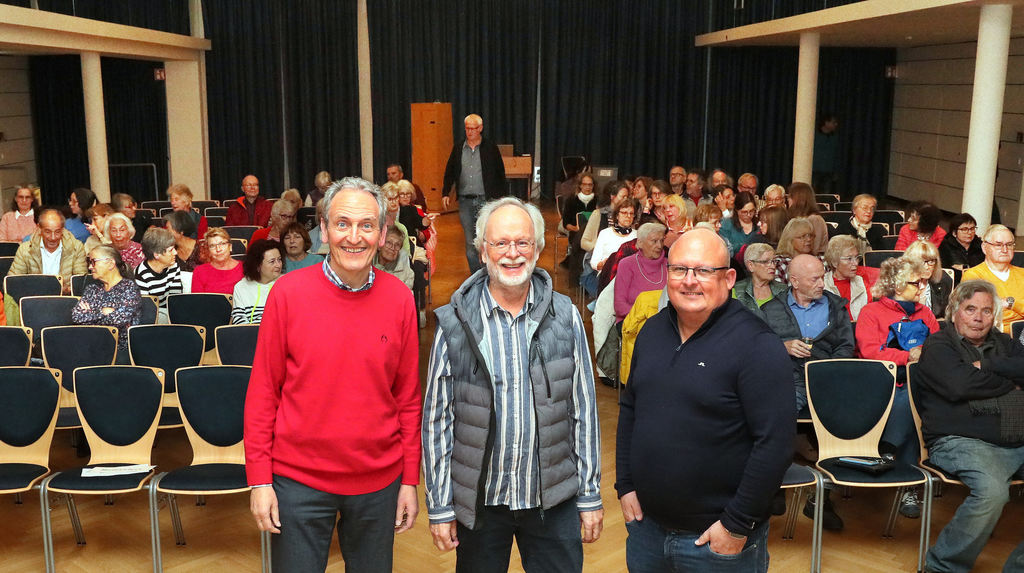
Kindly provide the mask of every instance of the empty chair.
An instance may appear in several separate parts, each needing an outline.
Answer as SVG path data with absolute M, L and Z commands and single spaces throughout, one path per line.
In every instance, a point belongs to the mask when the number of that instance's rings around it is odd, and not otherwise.
M 261 228 L 258 226 L 247 226 L 226 226 L 222 227 L 229 235 L 230 237 L 244 239 L 249 242 L 254 232 Z
M 220 363 L 226 365 L 237 365 L 252 366 L 254 357 L 259 328 L 259 324 L 242 324 L 238 325 L 229 325 L 216 327 L 215 333 L 217 354 Z
M 0 367 L 0 494 L 15 494 L 30 490 L 38 484 L 49 471 L 49 452 L 56 424 L 59 400 L 59 371 L 50 369 L 20 366 L 16 367 Z
M 893 234 L 898 235 L 904 225 L 909 224 L 905 221 L 901 221 L 895 223 L 891 225 Z
M 889 250 L 894 250 L 899 237 L 898 235 L 884 235 L 882 238 L 882 248 Z
M 209 228 L 218 227 L 224 226 L 225 222 L 225 216 L 206 216 L 207 222 Z
M 895 223 L 900 223 L 905 221 L 904 212 L 900 210 L 879 210 L 874 213 L 874 215 L 871 221 L 889 224 L 891 228 Z
M 199 326 L 180 324 L 135 325 L 128 329 L 128 346 L 132 365 L 154 367 L 163 370 L 166 378 L 165 389 L 165 405 L 162 412 L 159 427 L 164 428 L 177 427 L 181 425 L 181 418 L 178 409 L 178 400 L 173 374 L 180 368 L 197 366 L 201 363 L 205 350 L 205 329 Z
M 142 202 L 141 207 L 147 209 L 151 209 L 158 212 L 162 209 L 171 207 L 170 201 L 162 200 L 164 201 L 146 201 Z
M 852 211 L 853 205 L 852 201 L 850 202 L 845 202 L 841 201 L 834 204 L 833 209 L 837 211 Z
M 229 207 L 206 207 L 203 211 L 204 215 L 209 219 L 209 217 L 226 217 Z
M 875 268 L 879 268 L 883 261 L 892 258 L 897 258 L 903 256 L 903 251 L 895 250 L 876 250 L 872 251 L 864 252 L 864 266 Z
M 828 211 L 819 213 L 826 222 L 833 222 L 840 223 L 849 220 L 854 214 L 850 211 Z
M 204 366 L 179 369 L 177 373 L 177 386 L 186 433 L 193 450 L 193 458 L 190 466 L 159 474 L 149 484 L 154 571 L 162 571 L 162 554 L 160 540 L 158 493 L 166 493 L 177 545 L 186 545 L 176 495 L 217 495 L 248 492 L 249 488 L 246 480 L 243 441 L 243 415 L 246 392 L 251 368 L 239 366 Z M 269 533 L 263 531 L 261 535 L 263 571 L 268 569 L 269 557 L 268 553 Z
M 839 195 L 835 194 L 815 194 L 815 201 L 821 203 L 825 203 L 830 205 L 834 205 L 838 203 L 841 199 Z
M 39 275 L 9 275 L 4 278 L 4 292 L 6 297 L 12 297 L 15 302 L 19 302 L 23 296 L 51 296 L 62 295 L 62 285 L 60 277 L 55 275 Z
M 38 344 L 42 329 L 51 326 L 73 325 L 71 313 L 79 301 L 79 297 L 71 296 L 30 296 L 22 299 L 20 303 L 20 320 L 22 325 L 31 328 L 34 334 L 33 343 Z
M 1024 251 L 1015 251 L 1011 261 L 1011 265 L 1020 267 L 1024 265 Z
M 219 326 L 230 324 L 230 317 L 232 306 L 232 296 L 218 293 L 193 293 L 169 295 L 167 302 L 169 319 L 172 324 L 190 324 L 204 327 L 207 333 L 213 331 Z M 206 351 L 212 350 L 215 342 L 213 337 L 207 337 L 205 347 Z
M 14 256 L 17 250 L 21 243 L 16 241 L 0 241 L 0 256 Z
M 19 366 L 28 366 L 30 363 L 32 347 L 32 329 L 24 326 L 0 326 L 0 367 Z
M 877 227 L 883 231 L 883 236 L 889 234 L 889 230 L 890 226 L 888 224 L 879 222 L 873 221 L 871 225 L 873 227 Z
M 247 247 L 248 241 L 245 239 L 231 238 L 231 255 L 245 255 L 247 251 Z
M 151 454 L 163 397 L 164 374 L 159 369 L 131 366 L 103 366 L 78 368 L 74 374 L 74 386 L 83 429 L 92 453 L 88 465 L 52 474 L 43 481 L 40 490 L 46 569 L 49 573 L 55 571 L 48 491 L 68 494 L 68 510 L 78 543 L 84 544 L 85 540 L 72 495 L 105 495 L 140 491 L 154 473 L 151 469 L 126 474 L 91 477 L 82 476 L 84 470 L 92 470 L 99 466 L 113 467 L 151 464 Z
M 198 210 L 199 213 L 205 214 L 205 210 L 208 208 L 220 208 L 220 202 L 216 200 L 193 200 L 192 205 L 194 209 Z
M 112 365 L 116 358 L 118 333 L 116 327 L 99 325 L 74 325 L 72 326 L 56 326 L 44 328 L 41 334 L 41 347 L 44 364 L 49 368 L 58 369 L 62 375 L 61 409 L 57 424 L 60 429 L 79 427 L 80 423 L 75 405 L 73 378 L 74 370 L 81 367 Z

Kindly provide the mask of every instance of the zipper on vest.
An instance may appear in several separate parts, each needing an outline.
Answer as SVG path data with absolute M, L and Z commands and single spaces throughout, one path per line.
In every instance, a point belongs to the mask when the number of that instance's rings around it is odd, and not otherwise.
M 547 396 L 549 400 L 552 398 L 552 388 L 546 367 L 546 359 L 540 346 L 538 336 L 535 334 L 533 338 L 534 347 L 539 355 L 541 369 L 543 373 L 547 392 Z

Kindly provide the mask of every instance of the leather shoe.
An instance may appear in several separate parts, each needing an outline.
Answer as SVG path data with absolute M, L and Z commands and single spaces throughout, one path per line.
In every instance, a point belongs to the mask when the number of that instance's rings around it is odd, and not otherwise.
M 841 531 L 844 526 L 843 520 L 836 514 L 828 493 L 826 490 L 822 515 L 822 529 L 830 531 Z M 803 509 L 804 516 L 813 519 L 814 515 L 815 505 L 813 497 L 809 497 Z

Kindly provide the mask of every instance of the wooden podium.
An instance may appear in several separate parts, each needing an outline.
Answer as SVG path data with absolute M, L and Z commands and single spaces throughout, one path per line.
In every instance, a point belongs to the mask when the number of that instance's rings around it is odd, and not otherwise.
M 453 145 L 452 114 L 452 103 L 411 103 L 411 127 L 412 173 L 415 181 L 422 189 L 427 201 L 428 211 L 441 212 L 441 193 L 446 164 Z

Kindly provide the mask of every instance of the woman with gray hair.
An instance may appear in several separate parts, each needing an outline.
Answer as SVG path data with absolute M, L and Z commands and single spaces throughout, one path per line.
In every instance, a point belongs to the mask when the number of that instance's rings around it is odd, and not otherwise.
M 944 316 L 950 294 L 953 288 L 953 280 L 943 269 L 938 249 L 930 241 L 918 240 L 906 248 L 903 257 L 921 262 L 929 273 L 927 285 L 923 288 L 919 301 L 924 305 L 929 307 L 936 316 Z
M 95 282 L 87 284 L 79 301 L 72 311 L 71 316 L 73 324 L 105 325 L 117 327 L 119 332 L 117 346 L 117 364 L 130 364 L 127 342 L 127 328 L 141 323 L 141 297 L 136 283 L 129 278 L 129 270 L 124 263 L 116 248 L 112 245 L 101 245 L 94 248 L 88 253 L 87 262 L 90 273 Z
M 619 260 L 614 287 L 614 306 L 616 321 L 620 322 L 630 311 L 638 295 L 643 292 L 663 289 L 666 283 L 667 274 L 665 250 L 663 244 L 667 228 L 659 222 L 649 222 L 641 225 L 637 231 L 637 253 Z
M 866 245 L 859 239 L 846 233 L 831 238 L 824 254 L 827 271 L 824 277 L 824 289 L 849 301 L 847 308 L 851 320 L 857 321 L 862 308 L 872 300 L 871 290 L 878 277 L 878 269 L 859 265 L 861 250 Z
M 180 269 L 176 263 L 175 237 L 170 231 L 156 226 L 146 231 L 141 244 L 146 260 L 135 268 L 135 280 L 141 295 L 156 296 L 158 303 L 158 323 L 169 323 L 167 312 L 167 299 L 169 295 L 183 292 Z
M 770 300 L 786 291 L 789 285 L 774 280 L 775 274 L 775 252 L 772 246 L 766 243 L 752 243 L 744 249 L 743 259 L 750 276 L 735 283 L 732 292 L 732 296 L 753 312 L 759 313 L 761 306 Z
M 128 269 L 133 269 L 145 259 L 140 243 L 132 240 L 135 230 L 130 220 L 123 213 L 112 213 L 104 219 L 104 235 L 119 253 L 124 263 Z

